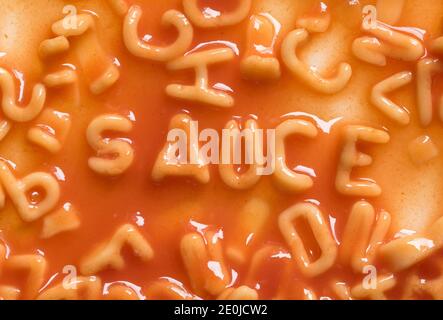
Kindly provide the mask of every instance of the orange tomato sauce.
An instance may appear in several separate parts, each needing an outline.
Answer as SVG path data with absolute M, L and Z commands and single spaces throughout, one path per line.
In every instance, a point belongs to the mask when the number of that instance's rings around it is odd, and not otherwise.
M 65 275 L 61 272 L 66 265 L 78 265 L 82 258 L 100 243 L 110 238 L 118 227 L 127 223 L 134 224 L 153 247 L 156 256 L 151 262 L 141 262 L 130 250 L 124 250 L 125 267 L 122 271 L 108 270 L 96 274 L 107 284 L 125 281 L 141 288 L 145 294 L 150 285 L 162 277 L 170 277 L 180 282 L 192 293 L 192 287 L 180 254 L 180 240 L 186 233 L 198 231 L 196 225 L 208 226 L 202 229 L 222 231 L 224 245 L 234 238 L 238 214 L 250 199 L 259 198 L 269 204 L 271 213 L 260 235 L 248 244 L 247 262 L 241 265 L 225 256 L 226 264 L 235 276 L 232 286 L 248 285 L 257 290 L 260 298 L 304 299 L 309 289 L 319 297 L 337 298 L 330 286 L 335 280 L 354 286 L 363 276 L 337 264 L 321 276 L 311 279 L 303 277 L 294 262 L 283 254 L 291 252 L 281 234 L 277 223 L 279 214 L 296 203 L 307 201 L 318 205 L 330 226 L 335 240 L 339 243 L 352 206 L 359 198 L 342 196 L 335 189 L 335 179 L 343 143 L 342 128 L 347 124 L 365 124 L 379 129 L 386 128 L 394 141 L 404 139 L 404 130 L 391 122 L 374 108 L 370 119 L 349 117 L 331 111 L 342 97 L 352 97 L 354 88 L 363 85 L 365 76 L 374 83 L 402 70 L 415 70 L 415 64 L 389 60 L 385 68 L 372 67 L 349 54 L 347 60 L 353 67 L 353 79 L 345 90 L 333 96 L 319 95 L 293 76 L 280 60 L 282 75 L 279 80 L 269 83 L 257 83 L 242 79 L 240 72 L 242 53 L 246 51 L 246 34 L 248 19 L 232 27 L 205 29 L 194 27 L 193 47 L 199 50 L 229 46 L 237 52 L 234 61 L 209 66 L 209 81 L 211 86 L 219 83 L 231 88 L 236 105 L 228 110 L 197 103 L 177 100 L 166 95 L 165 88 L 171 83 L 194 84 L 194 71 L 168 71 L 164 64 L 136 58 L 125 48 L 121 36 L 121 18 L 107 11 L 104 22 L 97 25 L 102 31 L 98 38 L 109 57 L 118 59 L 120 80 L 104 94 L 93 96 L 88 92 L 87 78 L 101 73 L 100 58 L 81 66 L 75 42 L 67 56 L 51 59 L 25 77 L 24 104 L 30 95 L 32 85 L 39 81 L 39 75 L 54 71 L 63 63 L 73 64 L 79 73 L 79 88 L 50 89 L 47 105 L 72 116 L 72 128 L 61 152 L 51 155 L 26 141 L 25 136 L 30 124 L 17 124 L 8 138 L 26 146 L 17 152 L 30 159 L 26 170 L 19 166 L 15 173 L 19 178 L 37 170 L 57 174 L 61 188 L 60 204 L 70 203 L 78 210 L 81 223 L 80 228 L 48 239 L 40 239 L 42 220 L 27 224 L 21 221 L 9 200 L 0 219 L 1 236 L 13 255 L 41 253 L 48 262 L 45 288 L 59 284 Z M 300 118 L 314 122 L 320 133 L 315 139 L 292 137 L 286 141 L 288 166 L 310 174 L 314 181 L 313 187 L 304 193 L 296 194 L 280 189 L 270 177 L 262 177 L 257 185 L 246 191 L 232 190 L 221 181 L 217 166 L 210 165 L 210 183 L 203 185 L 189 178 L 168 178 L 158 183 L 152 181 L 151 172 L 157 157 L 165 143 L 170 119 L 179 112 L 185 112 L 199 122 L 200 129 L 213 128 L 220 132 L 229 120 L 255 118 L 262 129 L 273 129 L 285 119 Z M 128 133 L 110 133 L 108 137 L 118 136 L 130 140 L 135 152 L 134 162 L 123 175 L 111 178 L 99 176 L 88 167 L 87 159 L 95 154 L 86 141 L 86 128 L 95 117 L 106 113 L 120 114 L 133 120 L 133 130 Z M 160 22 L 161 15 L 168 9 L 182 10 L 181 0 L 156 1 L 127 0 L 128 5 L 137 4 L 144 10 L 138 34 L 152 34 L 152 44 L 165 45 L 173 41 L 177 34 L 173 28 L 164 28 Z M 353 176 L 372 178 L 383 187 L 385 181 L 394 178 L 380 174 L 379 166 L 383 166 L 384 154 L 391 146 L 361 144 L 360 150 L 374 157 L 372 166 L 352 170 Z M 258 272 L 248 278 L 253 254 L 267 245 L 274 245 L 281 250 L 281 257 L 268 257 Z M 0 278 L 0 283 L 22 288 L 25 284 L 22 273 L 5 270 Z M 199 3 L 222 13 L 235 9 L 237 1 L 204 1 Z M 368 200 L 378 212 L 391 209 L 389 190 L 384 190 L 383 196 Z M 408 132 L 423 132 L 417 121 L 417 111 L 411 106 L 412 123 Z M 301 232 L 314 257 L 319 254 L 308 233 L 303 227 Z M 325 1 L 332 12 L 332 21 L 342 14 L 336 1 Z M 413 83 L 397 91 L 393 97 L 410 96 L 415 87 Z M 428 130 L 438 137 L 443 133 L 437 119 Z M 402 290 L 400 285 L 387 293 L 389 298 L 401 298 Z M 358 28 L 348 31 L 349 40 L 358 37 L 363 33 Z M 287 33 L 287 29 L 279 37 L 276 47 L 277 58 L 282 39 Z M 20 70 L 20 65 L 1 63 L 2 67 Z M 441 94 L 440 81 L 435 81 L 434 95 Z M 79 2 L 79 9 L 88 10 L 88 2 Z M 360 108 L 357 98 L 350 106 Z M 390 240 L 398 230 L 394 228 L 390 232 Z M 398 275 L 400 280 L 408 277 L 406 273 Z M 348 39 L 343 39 L 344 46 L 350 43 Z M 216 298 L 208 294 L 200 298 Z M 97 12 L 99 22 L 102 13 Z M 9 157 L 12 162 L 20 161 Z

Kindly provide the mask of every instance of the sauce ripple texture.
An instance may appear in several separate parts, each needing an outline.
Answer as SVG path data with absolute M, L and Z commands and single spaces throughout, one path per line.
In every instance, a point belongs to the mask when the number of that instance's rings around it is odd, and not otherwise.
M 442 299 L 443 267 L 440 249 L 443 245 L 443 160 L 441 156 L 443 129 L 443 2 L 426 0 L 380 0 L 376 1 L 314 0 L 89 0 L 75 1 L 49 0 L 0 0 L 0 293 L 0 299 L 436 299 Z M 173 143 L 166 140 L 173 128 L 189 134 L 198 122 L 197 134 L 209 129 L 221 139 L 213 150 L 222 151 L 222 131 L 230 128 L 264 130 L 263 146 L 252 145 L 253 149 L 275 164 L 272 173 L 260 175 L 254 170 L 261 164 L 168 163 Z M 189 141 L 185 143 L 188 161 L 194 148 L 201 148 L 207 141 Z

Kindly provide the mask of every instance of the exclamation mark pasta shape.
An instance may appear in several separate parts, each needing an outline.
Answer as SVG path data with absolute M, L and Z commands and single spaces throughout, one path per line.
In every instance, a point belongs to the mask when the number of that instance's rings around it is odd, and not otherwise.
M 258 81 L 276 80 L 281 77 L 280 63 L 276 56 L 276 44 L 281 25 L 271 16 L 267 14 L 251 15 L 247 30 L 246 41 L 246 51 L 241 63 L 241 72 L 244 78 L 249 80 Z

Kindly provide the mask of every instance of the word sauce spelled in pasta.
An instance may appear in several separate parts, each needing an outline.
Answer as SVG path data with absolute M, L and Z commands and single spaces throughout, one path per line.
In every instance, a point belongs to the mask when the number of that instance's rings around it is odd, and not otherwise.
M 0 27 L 3 33 L 0 43 L 0 300 L 145 300 L 167 299 L 180 300 L 287 300 L 443 299 L 443 152 L 443 2 L 427 0 L 374 0 L 352 1 L 324 0 L 90 0 L 86 1 L 0 0 Z

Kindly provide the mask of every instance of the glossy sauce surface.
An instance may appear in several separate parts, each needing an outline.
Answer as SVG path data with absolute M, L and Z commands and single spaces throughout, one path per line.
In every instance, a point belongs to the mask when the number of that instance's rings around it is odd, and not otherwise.
M 268 204 L 270 213 L 260 234 L 242 240 L 247 248 L 245 263 L 239 263 L 225 254 L 225 262 L 233 276 L 232 287 L 246 285 L 257 290 L 260 299 L 306 299 L 311 291 L 318 298 L 338 298 L 331 288 L 334 282 L 343 282 L 352 287 L 360 283 L 364 276 L 338 264 L 319 277 L 305 278 L 291 258 L 290 251 L 278 227 L 279 214 L 296 203 L 307 202 L 317 204 L 329 224 L 335 241 L 339 244 L 353 204 L 361 198 L 343 196 L 336 191 L 335 180 L 343 143 L 342 129 L 348 124 L 366 125 L 389 132 L 392 141 L 385 145 L 360 144 L 359 149 L 372 156 L 374 161 L 370 166 L 353 170 L 353 176 L 373 179 L 383 188 L 382 196 L 368 199 L 377 212 L 388 210 L 393 220 L 386 242 L 392 240 L 398 232 L 405 229 L 421 232 L 439 218 L 442 206 L 442 158 L 438 157 L 424 167 L 415 167 L 408 157 L 407 144 L 414 138 L 427 133 L 441 149 L 442 126 L 437 117 L 429 127 L 420 126 L 417 115 L 415 80 L 389 97 L 410 110 L 411 123 L 403 128 L 388 119 L 369 102 L 370 89 L 378 82 L 397 72 L 416 69 L 416 62 L 400 62 L 390 58 L 386 67 L 377 67 L 358 60 L 350 49 L 353 40 L 363 34 L 358 27 L 346 25 L 361 18 L 347 1 L 323 1 L 332 17 L 331 27 L 325 33 L 310 35 L 310 41 L 299 50 L 301 59 L 322 68 L 346 60 L 353 68 L 353 77 L 344 90 L 334 95 L 319 94 L 300 81 L 281 62 L 282 78 L 269 83 L 260 83 L 243 79 L 240 72 L 241 58 L 247 49 L 246 34 L 248 18 L 235 26 L 207 29 L 194 27 L 193 51 L 228 46 L 236 53 L 234 60 L 209 67 L 209 85 L 225 89 L 235 98 L 235 107 L 222 109 L 202 104 L 177 100 L 166 95 L 165 89 L 170 83 L 194 84 L 194 71 L 168 71 L 164 64 L 135 57 L 128 52 L 122 40 L 122 18 L 114 14 L 106 4 L 99 1 L 78 1 L 79 11 L 97 14 L 97 39 L 107 56 L 118 61 L 120 77 L 114 86 L 102 95 L 94 96 L 88 91 L 87 82 L 103 71 L 100 59 L 86 59 L 81 37 L 74 40 L 68 54 L 41 62 L 36 52 L 39 42 L 50 37 L 50 25 L 62 17 L 64 1 L 45 2 L 43 12 L 28 20 L 29 27 L 37 32 L 20 31 L 18 44 L 27 39 L 36 44 L 24 58 L 15 48 L 1 48 L 0 67 L 15 71 L 17 88 L 22 73 L 23 104 L 29 100 L 32 86 L 45 75 L 67 64 L 78 71 L 78 84 L 49 90 L 46 106 L 71 114 L 72 127 L 62 150 L 53 156 L 25 139 L 30 124 L 16 124 L 0 145 L 0 156 L 17 165 L 16 176 L 21 177 L 35 171 L 51 172 L 58 180 L 61 188 L 59 206 L 69 202 L 78 210 L 81 228 L 46 239 L 40 239 L 42 220 L 29 223 L 22 221 L 9 200 L 0 214 L 0 238 L 7 246 L 10 255 L 42 254 L 48 262 L 44 287 L 49 288 L 62 282 L 64 265 L 77 265 L 96 245 L 110 238 L 120 225 L 134 224 L 155 250 L 155 258 L 145 264 L 129 250 L 124 250 L 125 269 L 121 270 L 106 270 L 97 274 L 105 284 L 124 283 L 139 292 L 138 296 L 152 299 L 164 297 L 149 294 L 151 285 L 160 278 L 176 279 L 191 293 L 192 287 L 180 253 L 180 242 L 185 233 L 215 231 L 221 235 L 224 248 L 235 241 L 239 214 L 251 199 L 259 199 Z M 315 184 L 306 192 L 296 194 L 280 189 L 271 177 L 263 177 L 255 187 L 245 191 L 233 190 L 224 184 L 215 165 L 210 167 L 210 182 L 204 186 L 192 179 L 173 177 L 160 182 L 152 182 L 151 173 L 157 157 L 165 143 L 170 119 L 183 111 L 199 122 L 200 129 L 211 128 L 221 131 L 230 119 L 256 119 L 261 128 L 274 128 L 284 120 L 293 118 L 309 120 L 317 126 L 319 133 L 315 139 L 292 137 L 286 140 L 288 166 L 311 176 Z M 117 113 L 133 121 L 133 131 L 116 134 L 130 141 L 135 151 L 134 163 L 123 175 L 111 178 L 99 176 L 88 167 L 87 159 L 95 154 L 86 140 L 86 128 L 95 117 L 107 113 Z M 152 44 L 165 45 L 175 40 L 176 32 L 161 25 L 161 14 L 170 9 L 182 10 L 181 0 L 158 1 L 127 0 L 128 5 L 138 4 L 144 12 L 138 33 L 152 35 Z M 287 33 L 296 27 L 292 16 L 317 11 L 317 1 L 293 1 L 255 1 L 250 13 L 271 15 L 283 26 L 276 42 L 276 56 L 280 58 L 280 45 Z M 426 30 L 424 39 L 440 36 L 442 5 L 426 3 L 423 7 L 430 23 L 410 18 L 420 1 L 409 1 L 397 26 Z M 0 276 L 0 284 L 25 287 L 22 273 L 6 269 Z M 399 285 L 385 294 L 392 299 L 403 298 L 405 279 L 417 270 L 412 269 L 397 274 Z M 199 3 L 222 13 L 235 9 L 237 1 L 204 1 Z M 254 254 L 268 245 L 276 246 L 273 252 L 266 255 L 258 272 L 251 271 Z M 439 257 L 431 257 L 422 267 L 421 279 L 432 280 L 434 263 Z M 306 227 L 301 232 L 314 257 L 319 255 Z M 434 81 L 433 98 L 438 101 L 443 83 L 439 75 Z M 18 0 L 13 9 L 15 13 L 25 6 L 21 19 L 34 7 Z M 376 262 L 381 274 L 386 270 L 382 263 Z M 0 10 L 0 19 L 11 14 Z M 216 298 L 208 293 L 200 298 Z M 44 1 L 35 1 L 36 7 Z M 287 6 L 287 13 L 281 12 Z

